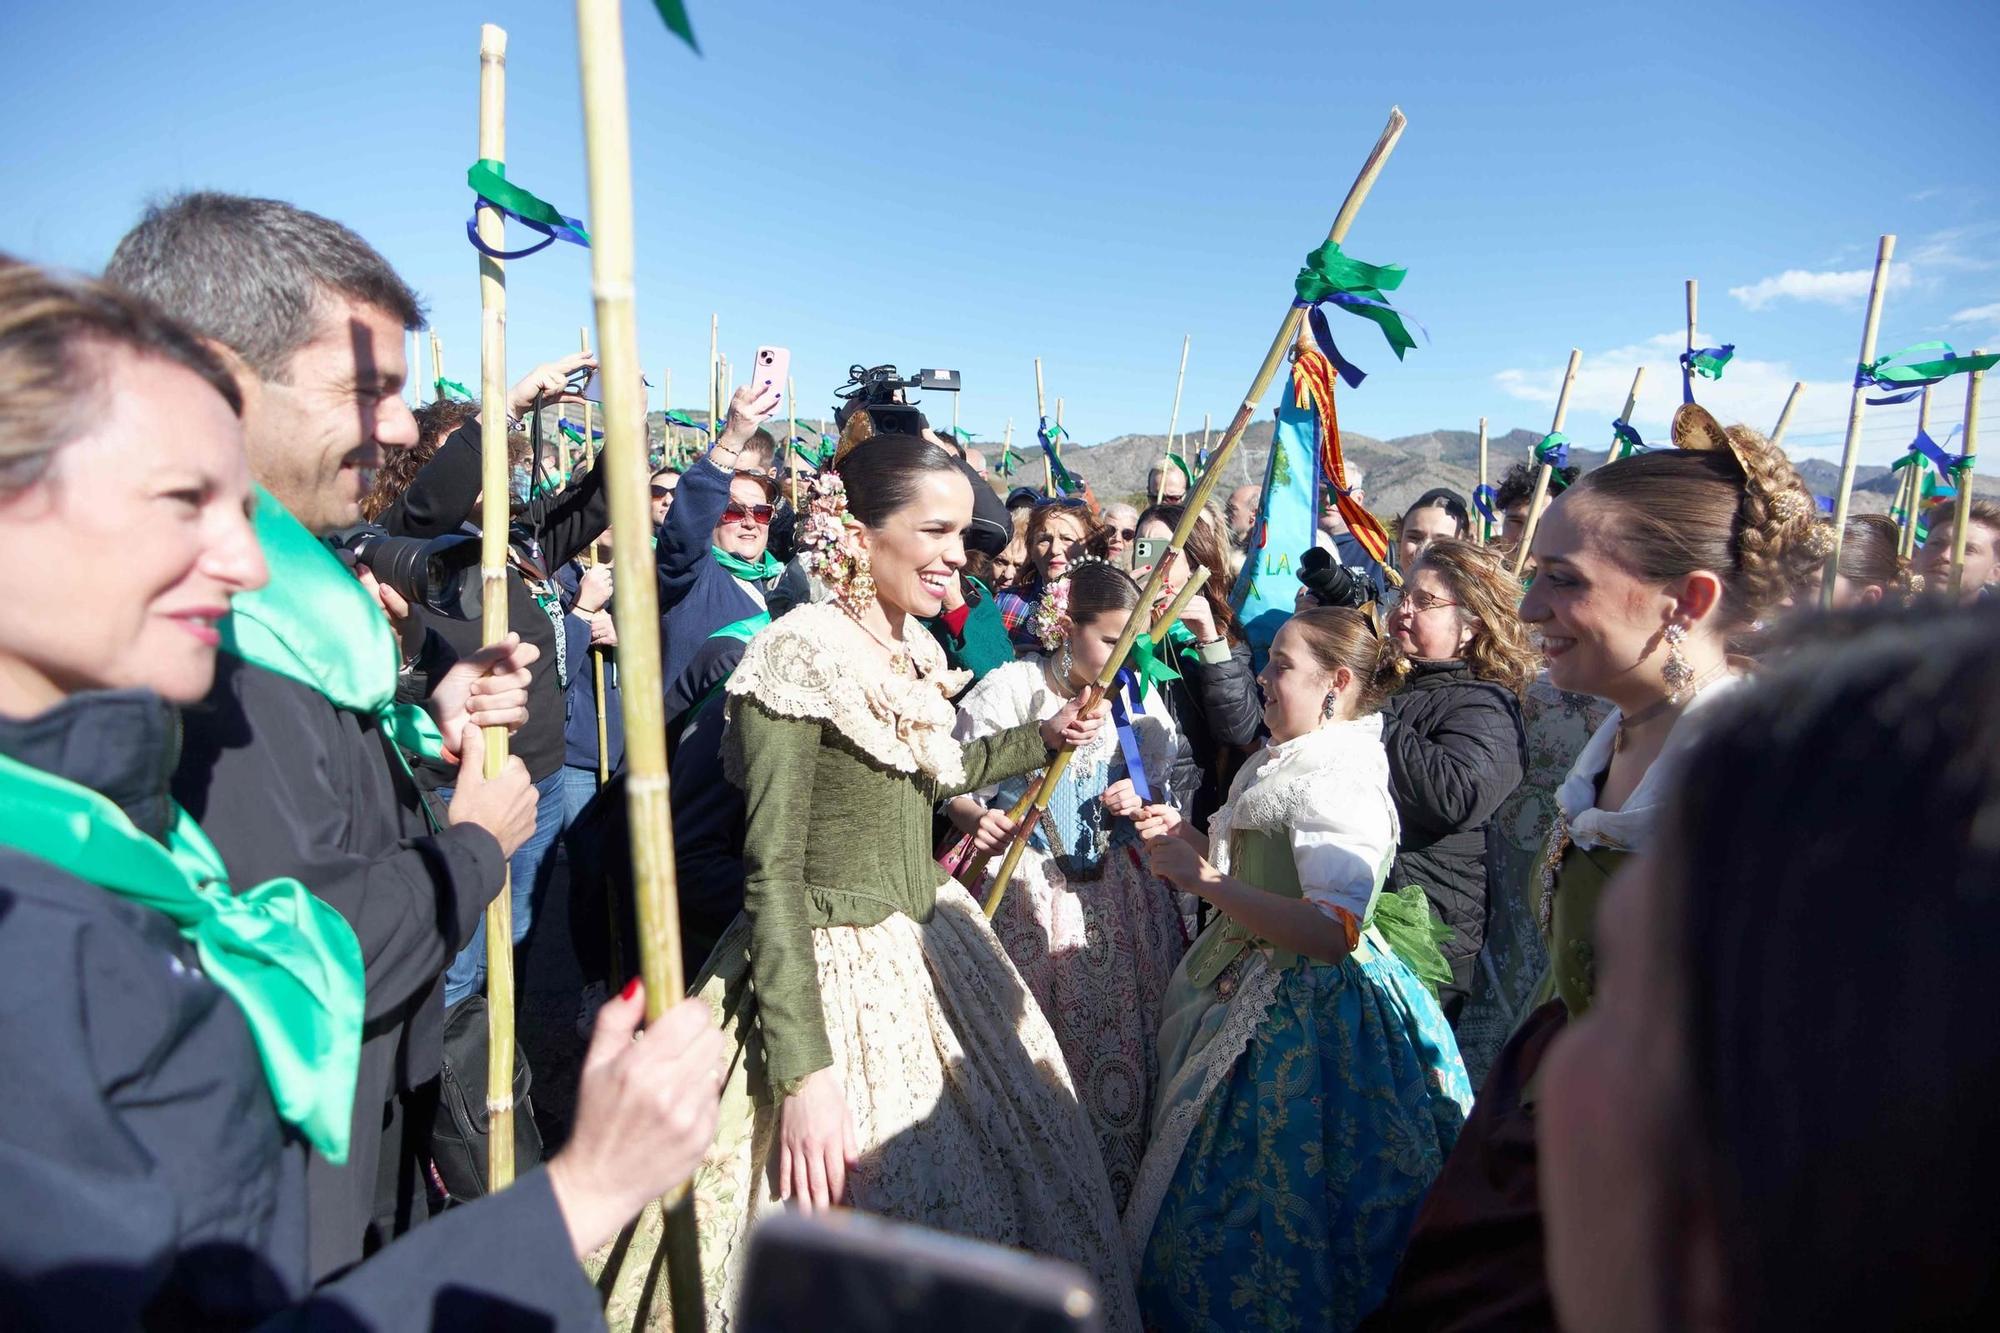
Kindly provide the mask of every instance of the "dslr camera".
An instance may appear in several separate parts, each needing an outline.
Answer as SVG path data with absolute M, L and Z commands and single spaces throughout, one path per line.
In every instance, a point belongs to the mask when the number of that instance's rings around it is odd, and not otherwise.
M 1360 567 L 1335 564 L 1331 552 L 1316 546 L 1300 556 L 1297 577 L 1304 588 L 1321 606 L 1359 609 L 1374 600 L 1371 584 L 1366 570 Z
M 480 537 L 466 534 L 449 534 L 429 539 L 396 537 L 377 525 L 360 525 L 330 534 L 325 540 L 336 553 L 351 564 L 367 568 L 379 582 L 395 591 L 414 607 L 420 605 L 451 619 L 476 620 L 480 601 L 477 568 L 480 557 Z

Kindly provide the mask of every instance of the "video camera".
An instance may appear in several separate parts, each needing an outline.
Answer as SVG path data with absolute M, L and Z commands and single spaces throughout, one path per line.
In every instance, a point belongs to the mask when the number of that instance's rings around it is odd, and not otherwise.
M 377 525 L 361 525 L 337 531 L 325 538 L 329 546 L 352 563 L 367 568 L 380 583 L 392 589 L 414 606 L 418 604 L 449 618 L 473 621 L 479 614 L 479 585 L 476 571 L 480 557 L 480 538 L 468 534 L 452 534 L 426 539 L 395 537 Z
M 920 410 L 906 401 L 905 392 L 911 389 L 957 393 L 961 387 L 959 371 L 923 369 L 913 378 L 903 378 L 894 364 L 869 367 L 855 365 L 850 368 L 848 384 L 835 392 L 842 401 L 835 411 L 836 426 L 843 427 L 856 410 L 867 409 L 878 433 L 920 436 L 928 422 Z

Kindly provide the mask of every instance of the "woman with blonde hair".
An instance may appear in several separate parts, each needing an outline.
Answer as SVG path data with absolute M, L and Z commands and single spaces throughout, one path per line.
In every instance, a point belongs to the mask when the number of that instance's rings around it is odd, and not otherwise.
M 1389 630 L 1413 666 L 1405 688 L 1387 703 L 1384 739 L 1402 832 L 1391 883 L 1420 886 L 1451 936 L 1442 943 L 1450 974 L 1434 978 L 1446 1016 L 1455 1024 L 1467 1000 L 1485 931 L 1487 904 L 1486 827 L 1523 777 L 1527 752 L 1520 701 L 1537 665 L 1516 607 L 1518 586 L 1492 552 L 1462 540 L 1436 537 L 1420 550 L 1409 567 L 1402 599 L 1389 618 Z

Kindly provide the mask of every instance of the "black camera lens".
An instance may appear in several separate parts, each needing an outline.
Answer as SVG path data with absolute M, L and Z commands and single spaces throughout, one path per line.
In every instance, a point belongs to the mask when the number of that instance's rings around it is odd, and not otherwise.
M 480 554 L 478 537 L 464 534 L 452 534 L 426 540 L 392 536 L 380 527 L 368 525 L 340 531 L 327 539 L 335 549 L 348 553 L 355 563 L 368 568 L 374 577 L 413 605 L 421 605 L 441 615 L 460 620 L 474 620 L 478 613 L 477 566 Z

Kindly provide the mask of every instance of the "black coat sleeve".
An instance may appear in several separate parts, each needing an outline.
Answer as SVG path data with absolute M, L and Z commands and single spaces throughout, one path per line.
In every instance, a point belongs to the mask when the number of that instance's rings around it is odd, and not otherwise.
M 499 1193 L 449 1210 L 399 1238 L 341 1278 L 320 1288 L 309 1302 L 259 1326 L 266 1333 L 350 1333 L 354 1330 L 417 1327 L 441 1329 L 515 1329 L 554 1333 L 604 1329 L 604 1315 L 594 1287 L 572 1253 L 570 1238 L 544 1169 L 538 1167 Z
M 1246 642 L 1232 645 L 1228 661 L 1212 663 L 1183 655 L 1197 687 L 1199 701 L 1216 745 L 1246 747 L 1255 742 L 1263 720 L 1263 703 L 1255 680 L 1250 647 Z
M 1403 825 L 1405 841 L 1414 836 L 1434 838 L 1485 822 L 1524 777 L 1523 733 L 1518 706 L 1508 692 L 1493 684 L 1470 682 L 1397 698 L 1385 711 L 1384 742 L 1388 757 L 1392 792 Z
M 353 925 L 365 958 L 368 1019 L 393 1013 L 428 989 L 474 931 L 483 908 L 499 891 L 506 863 L 492 834 L 474 824 L 451 825 L 430 836 L 405 837 L 402 828 L 406 815 L 382 740 L 304 686 L 224 656 L 207 704 L 184 712 L 184 746 L 173 784 L 174 796 L 206 830 L 237 883 L 252 884 L 283 876 L 297 878 Z
M 393 535 L 427 539 L 457 531 L 471 516 L 482 492 L 482 456 L 479 424 L 475 421 L 461 427 L 445 440 L 404 491 L 380 516 L 379 523 Z

